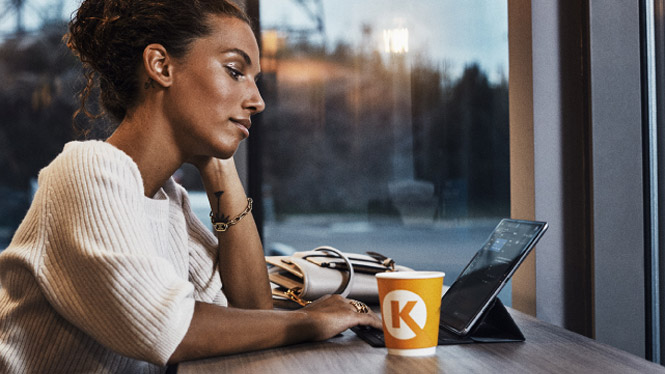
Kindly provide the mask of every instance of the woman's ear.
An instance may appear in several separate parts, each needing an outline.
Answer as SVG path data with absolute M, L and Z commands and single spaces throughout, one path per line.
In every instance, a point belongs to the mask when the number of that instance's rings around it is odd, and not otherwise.
M 144 49 L 143 56 L 143 62 L 144 68 L 148 77 L 148 82 L 146 82 L 146 87 L 155 83 L 163 87 L 168 87 L 172 84 L 171 63 L 171 59 L 165 48 L 160 44 L 150 44 Z

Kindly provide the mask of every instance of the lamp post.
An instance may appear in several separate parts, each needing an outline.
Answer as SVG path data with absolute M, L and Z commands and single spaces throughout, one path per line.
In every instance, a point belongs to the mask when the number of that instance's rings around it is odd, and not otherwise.
M 388 187 L 392 202 L 399 212 L 403 223 L 407 225 L 427 225 L 432 223 L 436 209 L 436 200 L 434 194 L 434 186 L 431 182 L 415 179 L 414 151 L 414 141 L 411 94 L 411 74 L 408 56 L 409 46 L 409 30 L 403 27 L 388 30 L 384 30 L 384 51 L 389 54 L 389 59 L 393 76 L 392 83 L 392 99 L 393 103 L 392 124 L 394 139 L 394 148 L 392 158 L 393 178 Z
M 392 113 L 391 118 L 394 142 L 392 159 L 393 181 L 414 179 L 412 122 L 411 111 L 411 85 L 410 70 L 408 58 L 409 44 L 409 32 L 406 27 L 383 30 L 383 51 L 387 53 L 392 74 L 392 90 L 391 94 L 392 106 Z

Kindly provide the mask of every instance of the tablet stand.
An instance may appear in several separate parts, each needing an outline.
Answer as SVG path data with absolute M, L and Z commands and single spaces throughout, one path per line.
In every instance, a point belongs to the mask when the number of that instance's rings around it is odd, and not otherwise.
M 518 342 L 525 341 L 525 338 L 500 300 L 496 297 L 490 307 L 486 310 L 470 333 L 463 337 L 454 334 L 448 331 L 444 327 L 439 329 L 438 345 L 453 345 L 458 344 L 481 343 Z M 377 329 L 367 326 L 357 326 L 350 329 L 362 339 L 374 347 L 385 347 L 385 343 L 382 329 Z
M 446 339 L 440 339 L 439 345 L 471 343 L 515 342 L 526 341 L 524 336 L 500 300 L 496 297 L 491 306 L 484 312 L 476 326 L 471 331 L 466 337 L 457 337 L 446 336 Z

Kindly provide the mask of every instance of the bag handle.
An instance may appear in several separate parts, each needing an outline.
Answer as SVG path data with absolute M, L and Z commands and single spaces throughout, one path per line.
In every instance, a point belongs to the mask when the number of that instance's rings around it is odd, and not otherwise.
M 354 270 L 351 262 L 346 255 L 337 249 L 333 247 L 327 246 L 321 246 L 314 249 L 314 251 L 317 251 L 332 254 L 342 259 L 346 264 L 348 269 L 349 275 L 348 279 L 344 285 L 342 291 L 338 294 L 346 298 L 351 291 L 351 287 L 353 283 L 354 277 Z

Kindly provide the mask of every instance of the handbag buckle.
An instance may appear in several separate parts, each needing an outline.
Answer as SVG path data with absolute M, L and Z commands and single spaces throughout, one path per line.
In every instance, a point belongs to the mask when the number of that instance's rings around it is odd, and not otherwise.
M 298 294 L 298 293 L 303 290 L 299 287 L 295 287 L 295 288 L 288 289 L 288 290 L 284 292 L 286 297 L 302 306 L 307 306 L 307 305 L 312 303 L 312 301 L 302 299 Z
M 386 267 L 388 272 L 394 272 L 395 270 L 395 261 L 391 258 L 385 256 L 377 252 L 369 251 L 368 250 L 367 254 L 379 262 L 385 267 Z

